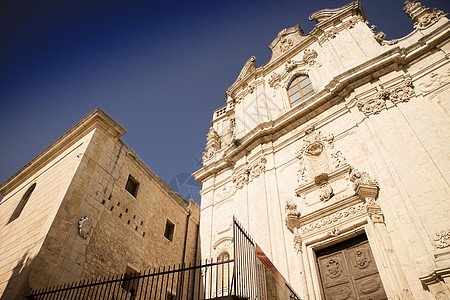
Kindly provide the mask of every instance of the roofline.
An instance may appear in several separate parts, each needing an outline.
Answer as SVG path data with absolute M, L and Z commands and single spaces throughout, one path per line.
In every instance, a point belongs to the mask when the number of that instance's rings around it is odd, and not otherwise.
M 97 108 L 84 118 L 49 146 L 12 176 L 0 185 L 0 194 L 3 197 L 28 178 L 33 171 L 49 162 L 60 154 L 88 133 L 97 128 L 101 128 L 108 133 L 114 138 L 118 138 L 127 132 L 127 131 L 103 111 L 99 108 Z

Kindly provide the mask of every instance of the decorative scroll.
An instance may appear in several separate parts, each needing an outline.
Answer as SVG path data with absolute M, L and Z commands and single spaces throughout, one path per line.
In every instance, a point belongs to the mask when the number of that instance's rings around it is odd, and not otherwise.
M 365 100 L 361 100 L 356 103 L 358 108 L 365 116 L 369 116 L 379 114 L 383 110 L 387 108 L 386 103 L 389 100 L 394 104 L 411 101 L 409 100 L 415 96 L 414 87 L 411 78 L 406 78 L 400 85 L 396 87 L 391 90 L 386 89 L 382 89 L 372 98 Z

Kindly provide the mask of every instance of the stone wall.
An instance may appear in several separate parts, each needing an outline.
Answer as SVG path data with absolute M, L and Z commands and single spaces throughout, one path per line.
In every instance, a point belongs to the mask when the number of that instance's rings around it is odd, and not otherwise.
M 23 257 L 27 265 L 26 269 L 13 269 L 12 264 L 17 262 L 6 263 L 14 258 L 10 251 L 0 261 L 5 265 L 4 286 L 13 287 L 12 291 L 24 294 L 34 289 L 90 278 L 124 273 L 127 265 L 137 271 L 144 271 L 154 267 L 181 264 L 183 260 L 183 251 L 185 244 L 186 225 L 188 224 L 184 262 L 187 264 L 195 262 L 200 207 L 194 202 L 185 200 L 177 194 L 148 168 L 119 138 L 125 131 L 100 110 L 97 110 L 76 126 L 79 135 L 70 139 L 73 146 L 61 154 L 67 161 L 60 159 L 52 162 L 52 167 L 37 171 L 47 175 L 25 181 L 21 189 L 26 188 L 32 180 L 37 182 L 36 188 L 19 219 L 6 226 L 11 246 L 18 241 L 13 235 L 18 233 L 13 224 L 19 224 L 31 216 L 40 216 L 41 227 L 31 227 L 23 233 L 24 245 L 17 249 L 16 261 Z M 129 174 L 140 183 L 136 197 L 125 189 Z M 9 202 L 9 210 L 13 210 L 23 191 L 12 197 L 6 192 L 2 205 L 6 208 Z M 173 240 L 169 241 L 164 234 L 167 219 L 175 225 Z M 9 279 L 11 272 L 15 272 L 22 283 L 12 285 Z M 98 121 L 93 126 L 89 125 L 90 118 Z M 36 226 L 31 221 L 27 226 Z M 11 212 L 3 214 L 9 216 Z M 34 251 L 25 253 L 29 249 Z

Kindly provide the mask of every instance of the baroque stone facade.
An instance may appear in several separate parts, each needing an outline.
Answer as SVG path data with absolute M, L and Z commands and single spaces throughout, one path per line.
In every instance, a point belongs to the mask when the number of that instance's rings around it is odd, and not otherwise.
M 214 112 L 206 150 L 202 168 L 193 174 L 202 185 L 201 226 L 201 252 L 204 257 L 215 257 L 224 251 L 232 252 L 232 217 L 237 218 L 296 291 L 304 299 L 325 299 L 330 292 L 345 299 L 353 293 L 372 294 L 374 299 L 450 299 L 450 217 L 449 162 L 450 60 L 450 22 L 442 11 L 429 9 L 417 1 L 405 1 L 404 11 L 412 20 L 414 29 L 410 34 L 397 40 L 386 41 L 384 33 L 369 25 L 359 1 L 336 9 L 324 9 L 311 15 L 310 20 L 318 22 L 308 35 L 298 25 L 282 30 L 270 45 L 272 58 L 261 67 L 256 67 L 254 56 L 246 63 L 237 79 L 226 92 L 226 105 Z M 328 282 L 344 277 L 347 269 L 353 272 L 354 290 L 343 284 L 333 285 Z M 344 269 L 341 255 L 346 255 L 354 261 Z M 293 95 L 302 90 L 301 100 L 293 105 Z M 310 80 L 311 87 L 301 81 Z
M 0 186 L 0 192 L 3 198 L 0 207 L 0 295 L 0 299 L 20 299 L 31 290 L 79 280 L 124 273 L 127 267 L 139 272 L 153 267 L 195 262 L 200 208 L 194 201 L 187 202 L 157 176 L 119 139 L 126 131 L 98 108 L 80 122 L 12 177 Z M 168 220 L 175 225 L 172 241 L 165 237 L 165 228 Z M 25 205 L 20 205 L 26 194 L 30 197 Z M 29 195 L 29 186 L 35 187 Z M 18 207 L 23 209 L 16 215 Z

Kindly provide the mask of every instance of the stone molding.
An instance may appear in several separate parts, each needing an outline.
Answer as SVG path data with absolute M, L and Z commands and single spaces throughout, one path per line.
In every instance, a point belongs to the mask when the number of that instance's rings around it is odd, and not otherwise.
M 307 225 L 299 227 L 299 231 L 301 234 L 305 234 L 313 232 L 325 226 L 339 222 L 356 214 L 364 212 L 366 209 L 366 203 L 359 203 L 343 210 L 322 218 Z
M 367 117 L 373 115 L 379 114 L 380 113 L 387 108 L 387 101 L 389 100 L 393 105 L 410 101 L 415 95 L 414 88 L 411 78 L 407 76 L 399 86 L 389 89 L 385 89 L 380 86 L 378 88 L 379 90 L 373 98 L 362 100 L 357 100 L 356 105 L 361 112 Z

